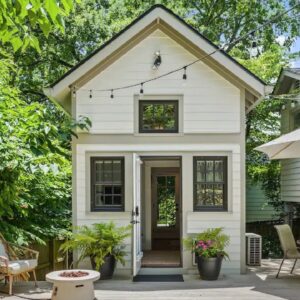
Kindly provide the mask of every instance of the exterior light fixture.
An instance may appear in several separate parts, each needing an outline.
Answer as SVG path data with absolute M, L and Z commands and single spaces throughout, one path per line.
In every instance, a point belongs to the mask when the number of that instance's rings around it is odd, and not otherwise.
M 92 94 L 92 90 L 90 90 L 89 96 L 90 100 L 93 96 Z
M 113 90 L 112 88 L 110 98 L 113 99 L 114 97 Z
M 155 53 L 155 57 L 154 61 L 152 69 L 153 67 L 153 70 L 159 69 L 158 68 L 161 64 L 162 63 L 162 59 L 161 56 L 160 51 L 158 51 Z
M 140 94 L 143 94 L 144 92 L 143 87 L 143 83 L 141 83 Z
M 186 66 L 182 69 L 184 69 L 184 73 L 182 78 L 184 79 L 182 80 L 187 80 L 187 76 L 186 71 L 187 67 Z

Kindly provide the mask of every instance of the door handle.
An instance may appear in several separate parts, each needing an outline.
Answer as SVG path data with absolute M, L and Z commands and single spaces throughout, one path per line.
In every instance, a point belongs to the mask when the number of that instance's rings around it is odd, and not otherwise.
M 130 223 L 134 225 L 138 223 L 140 223 L 140 221 L 135 220 L 131 220 Z

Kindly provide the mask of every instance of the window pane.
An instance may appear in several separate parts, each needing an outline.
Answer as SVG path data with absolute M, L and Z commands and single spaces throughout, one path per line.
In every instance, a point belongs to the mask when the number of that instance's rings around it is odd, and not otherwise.
M 96 176 L 95 178 L 96 182 L 100 182 L 104 179 L 102 177 L 103 165 L 103 161 L 97 161 L 95 166 L 96 168 Z
M 223 204 L 223 185 L 221 184 L 217 184 L 216 183 L 214 192 L 215 196 L 215 205 L 218 206 L 222 206 Z
M 167 176 L 167 185 L 170 186 L 175 186 L 175 176 Z
M 205 182 L 205 161 L 201 160 L 203 161 L 197 161 L 197 167 L 196 165 L 197 175 L 197 182 Z
M 177 107 L 179 102 L 173 101 L 145 101 L 141 100 L 140 103 L 140 122 L 142 122 L 139 127 L 144 132 L 156 132 L 154 131 L 161 132 L 176 132 L 178 126 L 177 121 L 178 123 L 178 115 L 177 117 L 178 111 Z
M 168 187 L 165 185 L 157 185 L 157 196 L 158 206 L 156 225 L 158 227 L 171 227 L 176 225 L 176 202 L 175 189 L 175 185 Z M 167 178 L 167 182 L 169 181 L 171 176 L 159 176 L 158 178 L 162 177 Z
M 223 166 L 223 161 L 221 160 L 216 160 L 215 163 L 215 182 L 223 182 L 223 171 L 224 173 Z
M 206 205 L 209 206 L 213 206 L 214 204 L 214 185 L 212 184 L 208 184 L 206 187 Z
M 104 189 L 104 193 L 107 195 L 111 195 L 112 193 L 112 186 L 105 186 Z
M 164 176 L 157 176 L 157 183 L 160 185 L 165 185 L 166 183 L 166 177 Z
M 227 206 L 227 201 L 225 192 L 227 183 L 225 174 L 227 167 L 227 158 L 211 157 L 195 157 L 194 160 L 194 201 L 194 205 L 195 209 L 200 210 L 203 208 L 203 210 L 210 210 L 226 208 Z
M 122 200 L 121 196 L 114 196 L 114 205 L 121 205 L 122 203 L 121 198 Z
M 175 105 L 165 105 L 165 110 L 164 114 L 165 120 L 165 128 L 170 129 L 175 129 L 175 118 L 176 120 L 175 111 Z
M 152 128 L 153 116 L 153 105 L 143 105 L 143 129 L 150 129 Z
M 152 128 L 156 130 L 160 130 L 164 129 L 164 106 L 162 105 L 154 105 L 153 123 L 152 126 L 153 126 Z
M 105 205 L 112 205 L 112 196 L 107 196 L 106 194 L 105 199 Z
M 206 182 L 213 182 L 214 180 L 214 161 L 206 161 Z
M 204 206 L 206 203 L 206 199 L 204 198 L 206 198 L 205 194 L 206 188 L 205 184 L 197 184 L 196 189 L 196 206 Z
M 110 160 L 105 160 L 103 163 L 103 181 L 106 182 L 112 182 L 112 161 Z
M 122 165 L 121 160 L 114 160 L 113 163 L 113 182 L 116 183 L 121 182 L 122 174 L 122 169 L 121 171 Z
M 92 210 L 104 210 L 115 209 L 119 210 L 122 209 L 124 201 L 123 196 L 123 170 L 124 166 L 123 161 L 125 160 L 118 158 L 113 159 L 106 158 L 100 159 L 102 158 L 96 159 L 92 158 L 91 162 L 94 163 L 94 167 L 90 169 L 95 172 L 93 173 L 91 182 L 94 185 L 90 188 L 94 191 L 91 198 L 92 204 L 91 206 Z
M 104 204 L 104 196 L 100 194 L 96 194 L 95 199 L 95 205 L 98 206 L 103 206 Z
M 114 186 L 113 191 L 114 194 L 121 194 L 122 192 L 121 186 Z

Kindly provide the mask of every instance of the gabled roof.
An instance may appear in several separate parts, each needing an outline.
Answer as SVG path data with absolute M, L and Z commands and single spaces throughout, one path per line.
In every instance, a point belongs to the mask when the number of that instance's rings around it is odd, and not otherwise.
M 276 83 L 273 90 L 272 94 L 275 95 L 281 94 L 284 93 L 288 93 L 291 87 L 292 83 L 296 80 L 300 80 L 300 68 L 282 68 L 279 75 Z
M 151 23 L 161 20 L 181 35 L 187 38 L 197 47 L 205 53 L 210 53 L 217 49 L 217 46 L 187 23 L 181 18 L 163 5 L 157 4 L 152 7 L 136 19 L 130 24 L 108 41 L 89 55 L 66 73 L 60 78 L 45 89 L 45 93 L 50 97 L 54 98 L 64 106 L 62 102 L 66 101 L 66 97 L 69 97 L 69 87 L 77 81 L 88 72 L 95 67 L 95 62 L 98 63 L 108 57 L 110 53 L 116 50 L 123 45 Z M 225 70 L 240 81 L 244 83 L 255 96 L 257 98 L 264 95 L 266 84 L 259 78 L 224 51 L 220 50 L 211 57 L 217 64 L 222 66 Z M 254 104 L 255 100 L 249 100 L 249 107 Z

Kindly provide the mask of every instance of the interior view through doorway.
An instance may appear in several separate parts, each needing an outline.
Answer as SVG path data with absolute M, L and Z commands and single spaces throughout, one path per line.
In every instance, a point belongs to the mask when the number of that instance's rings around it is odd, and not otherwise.
M 142 214 L 141 218 L 142 232 L 142 248 L 143 254 L 142 263 L 142 267 L 181 267 L 181 179 L 181 161 L 179 157 L 144 157 L 142 166 L 141 195 Z

